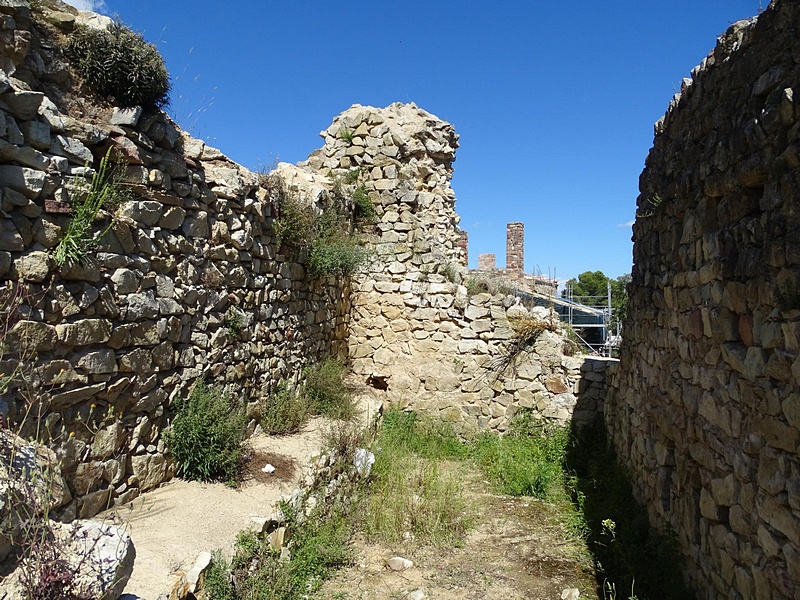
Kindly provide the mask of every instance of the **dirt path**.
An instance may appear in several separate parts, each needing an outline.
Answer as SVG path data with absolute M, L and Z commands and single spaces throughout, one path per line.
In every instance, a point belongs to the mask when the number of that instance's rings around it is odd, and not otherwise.
M 565 524 L 559 521 L 558 512 L 552 505 L 530 498 L 516 498 L 488 493 L 488 483 L 471 473 L 465 489 L 475 508 L 479 520 L 460 548 L 426 549 L 390 548 L 358 540 L 354 541 L 355 565 L 338 573 L 336 577 L 324 585 L 314 598 L 336 600 L 436 599 L 441 600 L 557 600 L 563 598 L 578 598 L 576 594 L 561 596 L 564 591 L 571 588 L 579 593 L 581 599 L 597 598 L 593 565 L 585 544 L 571 537 Z M 385 566 L 388 559 L 400 555 L 413 561 L 413 568 L 400 572 L 393 572 Z
M 299 486 L 304 470 L 314 455 L 319 455 L 325 420 L 317 418 L 309 422 L 299 434 L 285 436 L 256 436 L 248 442 L 253 454 L 247 478 L 239 488 L 234 489 L 219 483 L 190 482 L 176 479 L 122 507 L 109 511 L 99 517 L 127 524 L 136 550 L 134 570 L 125 591 L 149 600 L 154 600 L 159 594 L 168 592 L 174 579 L 172 573 L 190 568 L 199 553 L 219 549 L 229 553 L 238 532 L 249 527 L 251 517 L 271 515 L 275 502 Z M 275 472 L 268 475 L 259 470 L 269 462 L 276 467 Z

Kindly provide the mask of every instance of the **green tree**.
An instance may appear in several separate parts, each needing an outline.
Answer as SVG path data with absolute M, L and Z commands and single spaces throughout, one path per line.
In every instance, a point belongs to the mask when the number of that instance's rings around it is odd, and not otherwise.
M 611 329 L 614 333 L 618 322 L 623 322 L 627 312 L 628 295 L 627 290 L 627 285 L 631 280 L 631 274 L 624 274 L 612 280 L 601 271 L 587 271 L 580 274 L 577 279 L 573 278 L 567 281 L 565 288 L 562 292 L 562 297 L 567 297 L 567 289 L 571 287 L 573 299 L 578 302 L 592 306 L 600 306 L 604 307 L 608 304 L 605 299 L 608 292 L 608 285 L 610 282 L 612 295 L 611 302 L 612 310 Z
M 612 331 L 616 331 L 617 323 L 623 323 L 627 315 L 628 295 L 627 287 L 631 280 L 631 274 L 627 273 L 622 275 L 611 281 L 611 290 L 612 296 L 611 300 L 612 310 L 612 314 L 611 323 Z
M 607 285 L 610 279 L 601 271 L 587 271 L 580 274 L 577 279 L 574 278 L 567 281 L 565 289 L 562 292 L 562 297 L 566 297 L 568 287 L 572 287 L 572 297 L 607 296 Z M 579 302 L 581 298 L 577 298 Z

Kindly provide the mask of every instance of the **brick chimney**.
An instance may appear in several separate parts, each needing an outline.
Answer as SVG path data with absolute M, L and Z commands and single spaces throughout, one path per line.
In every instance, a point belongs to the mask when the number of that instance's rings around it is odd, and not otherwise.
M 468 232 L 464 230 L 459 230 L 459 240 L 458 245 L 462 252 L 461 257 L 461 262 L 465 267 L 468 263 Z
M 484 254 L 479 254 L 478 259 L 478 270 L 486 270 L 484 271 L 493 270 L 496 268 L 496 258 L 495 254 L 491 253 L 486 253 Z
M 520 222 L 507 223 L 506 269 L 511 273 L 522 274 L 524 270 L 524 224 Z

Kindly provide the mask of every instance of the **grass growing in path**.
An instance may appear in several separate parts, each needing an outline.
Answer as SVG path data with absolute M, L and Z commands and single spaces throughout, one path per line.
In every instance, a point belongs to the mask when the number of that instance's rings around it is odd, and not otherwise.
M 492 433 L 484 433 L 474 441 L 473 454 L 477 462 L 490 478 L 495 481 L 503 493 L 516 496 L 527 495 L 542 499 L 552 499 L 557 496 L 563 496 L 563 488 L 565 481 L 564 466 L 570 438 L 569 427 L 551 427 L 548 431 L 541 423 L 532 419 L 528 413 L 522 412 L 512 423 L 510 431 L 506 436 L 500 437 Z
M 471 516 L 461 488 L 461 481 L 455 469 L 448 468 L 447 459 L 460 459 L 466 457 L 468 450 L 447 424 L 412 414 L 390 409 L 385 415 L 375 442 L 376 458 L 362 527 L 368 537 L 393 544 L 416 545 L 457 545 L 470 526 Z

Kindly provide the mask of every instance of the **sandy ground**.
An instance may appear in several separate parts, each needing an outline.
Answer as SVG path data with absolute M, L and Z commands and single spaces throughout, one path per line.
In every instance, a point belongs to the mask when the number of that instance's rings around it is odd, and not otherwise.
M 336 573 L 312 598 L 322 600 L 404 600 L 420 598 L 442 600 L 554 600 L 567 597 L 598 599 L 595 571 L 591 556 L 582 540 L 571 536 L 557 509 L 546 503 L 532 498 L 497 495 L 488 491 L 489 484 L 472 468 L 462 466 L 463 492 L 475 510 L 476 524 L 460 545 L 440 548 L 391 546 L 367 542 L 360 536 L 351 543 L 355 564 Z M 414 562 L 411 568 L 398 572 L 387 569 L 387 560 L 394 556 L 401 556 Z
M 217 483 L 191 482 L 175 479 L 123 506 L 117 507 L 96 517 L 126 525 L 132 538 L 136 552 L 133 573 L 125 589 L 125 594 L 133 594 L 147 600 L 155 600 L 160 594 L 169 592 L 176 578 L 175 573 L 190 569 L 200 552 L 219 550 L 230 556 L 237 534 L 250 526 L 252 517 L 266 517 L 272 514 L 276 502 L 299 486 L 314 457 L 320 454 L 325 434 L 333 424 L 330 420 L 318 417 L 310 420 L 299 433 L 285 436 L 257 435 L 248 440 L 249 451 L 252 455 L 245 481 L 236 489 Z M 372 422 L 381 405 L 380 392 L 360 385 L 353 389 L 362 427 Z M 261 468 L 269 463 L 277 467 L 273 474 L 262 473 Z
M 319 454 L 325 421 L 318 418 L 309 422 L 300 433 L 286 436 L 271 436 L 261 435 L 251 438 L 249 444 L 254 456 L 252 467 L 256 472 L 256 478 L 250 476 L 237 490 L 218 483 L 200 483 L 175 479 L 125 505 L 109 511 L 98 517 L 126 524 L 137 552 L 133 572 L 124 593 L 137 595 L 147 600 L 154 600 L 160 593 L 168 593 L 175 578 L 173 573 L 191 568 L 199 552 L 220 549 L 229 554 L 238 532 L 248 527 L 252 517 L 265 517 L 270 515 L 276 502 L 297 487 L 312 457 Z M 260 469 L 268 462 L 277 470 L 271 475 L 261 474 Z

